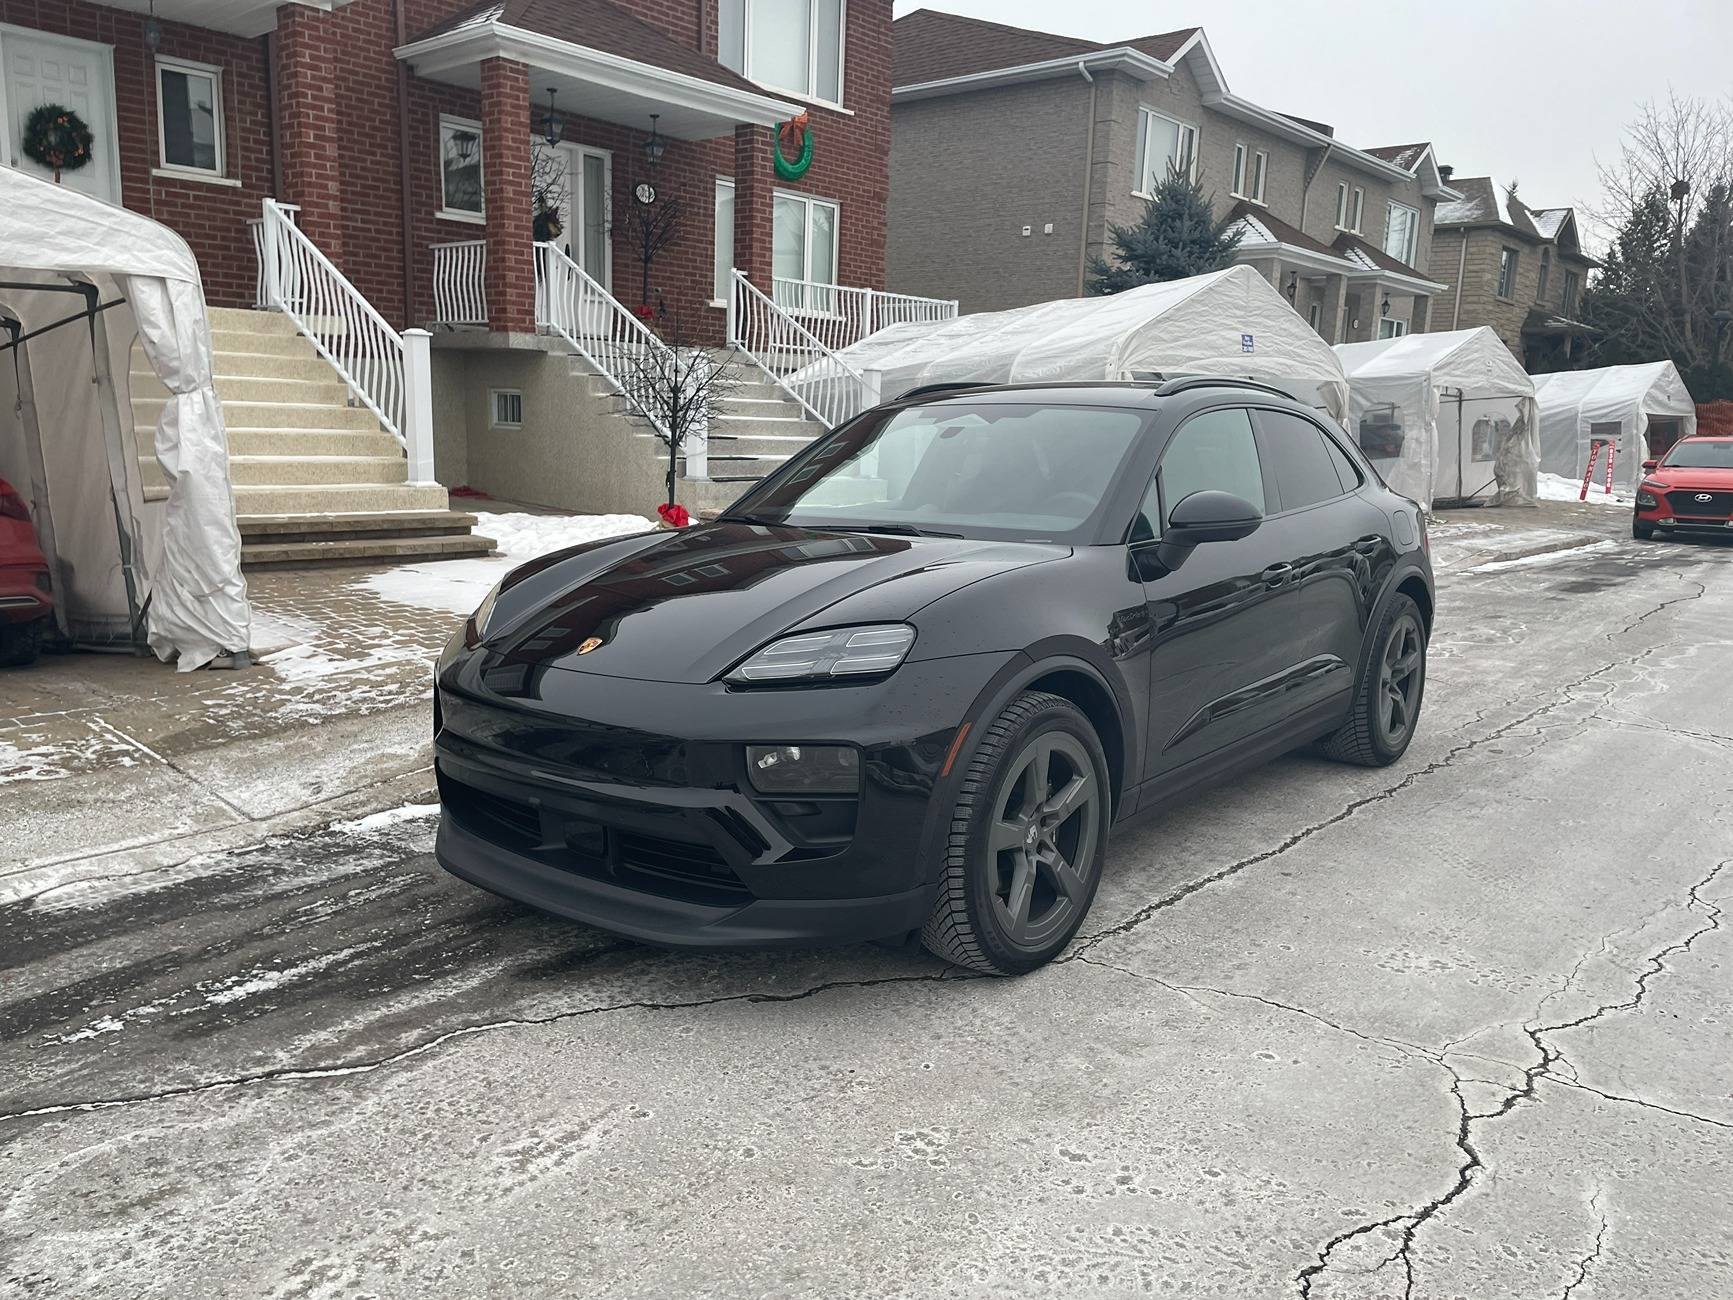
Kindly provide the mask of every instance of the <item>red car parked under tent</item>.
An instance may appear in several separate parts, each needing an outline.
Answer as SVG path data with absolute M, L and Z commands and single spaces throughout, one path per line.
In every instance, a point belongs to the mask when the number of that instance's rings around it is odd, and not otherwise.
M 57 632 L 74 646 L 146 648 L 182 669 L 245 663 L 251 616 L 240 566 L 224 424 L 212 381 L 211 340 L 198 266 L 183 239 L 156 221 L 0 166 L 0 322 L 0 389 L 0 472 L 26 500 L 49 568 Z M 154 450 L 170 486 L 165 500 L 146 500 L 128 382 L 135 341 L 172 396 L 155 431 Z

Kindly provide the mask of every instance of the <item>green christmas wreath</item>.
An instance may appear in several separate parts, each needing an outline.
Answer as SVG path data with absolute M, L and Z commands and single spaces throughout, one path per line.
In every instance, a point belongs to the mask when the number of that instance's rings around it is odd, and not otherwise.
M 37 107 L 27 118 L 21 144 L 25 155 L 39 165 L 52 170 L 57 184 L 62 171 L 79 169 L 88 164 L 92 157 L 93 134 L 82 118 L 74 111 L 58 104 L 48 104 Z
M 773 139 L 775 173 L 779 178 L 790 181 L 797 180 L 804 176 L 812 164 L 814 151 L 813 134 L 808 113 L 803 112 L 789 122 L 781 125 Z M 784 157 L 782 143 L 784 134 L 798 136 L 803 142 L 798 160 L 791 162 Z

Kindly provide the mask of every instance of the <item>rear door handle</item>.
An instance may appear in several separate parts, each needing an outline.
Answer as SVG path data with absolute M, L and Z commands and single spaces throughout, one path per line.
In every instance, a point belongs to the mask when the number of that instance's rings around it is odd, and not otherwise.
M 1283 562 L 1273 565 L 1265 569 L 1261 576 L 1265 584 L 1270 587 L 1277 587 L 1285 583 L 1293 573 L 1293 564 Z

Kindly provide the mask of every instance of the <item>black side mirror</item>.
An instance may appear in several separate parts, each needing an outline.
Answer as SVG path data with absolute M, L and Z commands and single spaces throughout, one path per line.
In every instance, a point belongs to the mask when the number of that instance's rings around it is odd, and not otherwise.
M 1207 490 L 1193 493 L 1184 498 L 1170 511 L 1167 526 L 1158 544 L 1157 555 L 1162 565 L 1170 571 L 1178 569 L 1196 546 L 1208 543 L 1239 540 L 1255 532 L 1264 519 L 1261 510 L 1250 502 L 1227 492 Z
M 1642 469 L 1645 473 L 1654 471 L 1658 466 L 1658 460 L 1654 459 L 1647 459 L 1642 462 Z

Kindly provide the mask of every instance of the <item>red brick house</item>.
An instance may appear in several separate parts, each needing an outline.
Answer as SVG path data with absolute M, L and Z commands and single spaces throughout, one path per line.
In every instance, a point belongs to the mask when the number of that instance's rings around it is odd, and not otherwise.
M 732 317 L 733 267 L 789 314 L 834 323 L 848 294 L 883 289 L 888 184 L 891 0 L 0 0 L 0 113 L 9 164 L 39 171 L 20 152 L 21 123 L 35 105 L 62 101 L 80 111 L 95 132 L 93 162 L 63 182 L 159 219 L 185 236 L 201 263 L 209 302 L 222 309 L 269 305 L 256 231 L 267 198 L 288 206 L 300 231 L 394 330 L 433 326 L 441 482 L 477 478 L 465 460 L 471 431 L 454 413 L 458 388 L 495 378 L 475 372 L 480 351 L 549 350 L 549 287 L 538 280 L 538 238 L 603 290 L 566 313 L 578 356 L 596 312 L 637 307 L 648 288 L 692 340 L 721 345 Z M 639 222 L 673 205 L 681 211 L 676 234 L 642 270 Z M 774 408 L 795 399 L 769 376 L 750 413 L 791 420 L 819 413 Z M 808 133 L 788 132 L 778 155 L 778 127 L 804 112 Z

